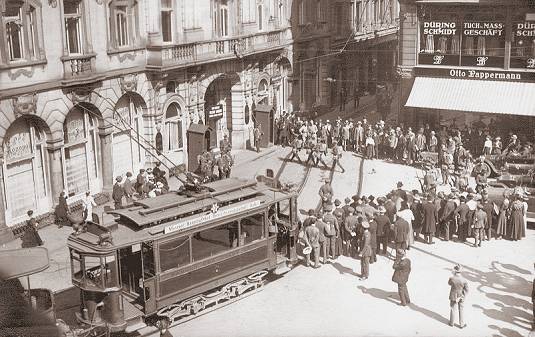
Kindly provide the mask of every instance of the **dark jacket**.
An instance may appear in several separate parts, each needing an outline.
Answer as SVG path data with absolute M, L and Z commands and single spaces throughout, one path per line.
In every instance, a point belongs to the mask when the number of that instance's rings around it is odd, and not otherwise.
M 411 270 L 411 261 L 407 258 L 403 258 L 400 260 L 396 260 L 393 265 L 393 269 L 395 270 L 392 279 L 392 281 L 397 283 L 400 284 L 404 284 L 408 282 L 409 275 Z
M 468 222 L 468 214 L 470 210 L 467 204 L 466 203 L 462 203 L 455 209 L 454 214 L 454 216 L 457 216 L 457 214 L 460 218 L 460 222 L 462 223 L 464 223 Z
M 438 221 L 438 212 L 435 204 L 431 202 L 425 202 L 422 207 L 423 213 L 423 225 L 422 232 L 425 233 L 432 233 L 436 232 L 436 224 Z
M 455 275 L 451 277 L 450 277 L 448 281 L 449 286 L 450 284 L 450 289 L 449 300 L 452 301 L 457 301 L 460 299 L 464 299 L 468 292 L 468 284 L 466 280 L 460 275 Z
M 361 255 L 364 257 L 368 257 L 372 255 L 371 242 L 371 235 L 369 231 L 368 229 L 368 231 L 364 231 L 362 241 Z
M 112 199 L 116 202 L 121 202 L 122 198 L 124 195 L 124 190 L 122 186 L 120 184 L 116 183 L 115 183 L 113 187 L 112 194 Z
M 374 221 L 377 225 L 377 231 L 376 233 L 377 237 L 381 237 L 388 234 L 390 229 L 391 222 L 388 216 L 387 216 L 383 214 L 376 216 L 376 217 Z
M 440 221 L 443 222 L 447 222 L 453 220 L 454 212 L 456 208 L 455 204 L 452 200 L 448 200 L 444 206 L 442 213 L 442 215 Z
M 394 241 L 398 243 L 406 242 L 409 232 L 410 228 L 408 222 L 402 218 L 398 217 L 395 222 L 394 225 Z
M 373 220 L 369 222 L 370 244 L 372 248 L 377 246 L 377 230 L 378 226 L 375 220 Z

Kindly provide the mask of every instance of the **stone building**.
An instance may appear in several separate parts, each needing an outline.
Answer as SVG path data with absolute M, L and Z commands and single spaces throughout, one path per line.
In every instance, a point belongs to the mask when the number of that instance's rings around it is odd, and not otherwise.
M 320 0 L 314 1 L 294 0 L 292 10 L 292 26 L 294 41 L 294 85 L 296 92 L 295 99 L 299 104 L 299 110 L 304 111 L 328 109 L 340 105 L 342 98 L 341 94 L 344 89 L 346 102 L 353 100 L 356 95 L 374 94 L 378 85 L 395 84 L 395 68 L 397 60 L 397 35 L 399 24 L 398 14 L 399 5 L 397 0 L 365 0 L 361 1 L 333 0 Z
M 207 143 L 214 148 L 226 133 L 235 148 L 245 148 L 251 137 L 257 106 L 269 107 L 271 121 L 279 112 L 292 110 L 289 82 L 293 69 L 292 63 L 291 0 L 1 0 L 0 5 L 0 112 L 1 171 L 0 228 L 23 221 L 28 208 L 39 214 L 52 210 L 61 191 L 65 190 L 73 203 L 89 190 L 92 194 L 110 191 L 115 177 L 152 165 L 157 157 L 169 166 L 188 164 L 188 128 L 195 123 L 207 125 Z M 161 144 L 155 142 L 157 136 L 162 138 Z

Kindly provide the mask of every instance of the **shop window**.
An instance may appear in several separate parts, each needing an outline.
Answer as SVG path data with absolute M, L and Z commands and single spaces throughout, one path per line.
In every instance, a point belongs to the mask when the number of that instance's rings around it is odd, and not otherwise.
M 510 64 L 511 68 L 520 68 L 535 69 L 535 21 L 524 21 L 518 18 L 514 24 L 513 23 L 511 49 L 511 59 Z
M 112 0 L 109 5 L 109 33 L 110 45 L 114 48 L 120 48 L 134 46 L 138 36 L 138 2 L 134 0 Z
M 161 272 L 180 267 L 186 265 L 190 263 L 190 254 L 189 237 L 180 237 L 164 243 L 160 243 L 159 248 L 160 264 L 160 268 Z
M 162 34 L 163 42 L 172 42 L 173 18 L 173 0 L 161 0 L 161 16 Z
M 83 18 L 82 9 L 82 0 L 64 0 L 63 4 L 64 10 L 64 20 L 66 39 L 67 49 L 69 54 L 83 54 L 83 35 L 82 22 Z
M 420 22 L 420 39 L 419 64 L 440 65 L 459 65 L 460 47 L 461 25 L 456 15 L 451 13 L 447 13 L 428 14 L 430 15 Z
M 466 66 L 491 67 L 504 67 L 505 39 L 505 26 L 504 21 L 494 20 L 474 20 L 471 15 L 469 19 L 464 21 L 462 27 L 462 34 L 461 65 Z
M 234 221 L 229 223 L 201 231 L 194 234 L 191 239 L 192 247 L 193 261 L 198 261 L 206 258 L 211 257 L 226 251 L 236 246 L 236 240 L 238 236 L 238 221 Z
M 264 239 L 264 215 L 262 212 L 261 214 L 257 214 L 246 217 L 240 220 L 240 237 L 241 235 L 240 245 L 251 243 L 260 240 Z
M 5 10 L 2 14 L 2 21 L 4 34 L 4 38 L 6 43 L 6 57 L 5 61 L 10 62 L 28 61 L 41 59 L 40 52 L 41 48 L 40 37 L 41 34 L 39 21 L 40 19 L 40 7 L 37 6 L 40 2 L 28 0 L 5 0 Z
M 183 148 L 182 130 L 181 109 L 177 103 L 171 103 L 168 107 L 166 113 L 165 128 L 167 135 L 167 146 L 169 151 L 178 150 Z

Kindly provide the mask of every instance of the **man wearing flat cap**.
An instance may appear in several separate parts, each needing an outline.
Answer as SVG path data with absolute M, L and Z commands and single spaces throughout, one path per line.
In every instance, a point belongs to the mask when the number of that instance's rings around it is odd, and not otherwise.
M 405 257 L 405 251 L 402 249 L 398 249 L 396 252 L 396 259 L 393 265 L 394 273 L 392 277 L 393 282 L 397 283 L 398 287 L 398 293 L 401 301 L 400 306 L 406 306 L 410 303 L 410 299 L 408 291 L 407 284 L 411 270 L 411 260 Z
M 122 178 L 121 176 L 117 176 L 115 180 L 116 180 L 112 190 L 112 198 L 114 202 L 114 205 L 115 209 L 119 209 L 123 208 L 122 203 L 122 199 L 124 195 L 124 189 L 122 183 Z
M 449 296 L 450 304 L 450 316 L 449 325 L 453 327 L 454 325 L 456 313 L 458 308 L 459 320 L 459 328 L 463 328 L 467 326 L 464 322 L 463 308 L 465 299 L 468 292 L 468 282 L 462 277 L 461 272 L 461 266 L 457 264 L 453 270 L 453 276 L 449 277 L 448 283 L 450 286 L 450 292 Z
M 332 203 L 333 191 L 332 187 L 330 183 L 330 179 L 326 177 L 324 185 L 321 186 L 318 193 L 320 197 L 322 205 L 322 208 L 326 206 L 327 205 L 331 205 Z

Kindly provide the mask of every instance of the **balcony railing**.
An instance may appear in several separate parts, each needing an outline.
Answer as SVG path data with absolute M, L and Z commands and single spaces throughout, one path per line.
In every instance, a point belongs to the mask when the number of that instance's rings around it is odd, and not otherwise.
M 156 46 L 148 47 L 149 55 L 147 63 L 148 67 L 156 68 L 180 66 L 191 64 L 207 62 L 216 59 L 245 56 L 251 54 L 281 48 L 286 44 L 291 42 L 291 32 L 289 28 L 275 31 L 262 32 L 238 38 L 230 38 L 218 40 L 203 41 L 186 44 L 163 46 Z
M 96 75 L 96 69 L 95 64 L 96 58 L 96 54 L 92 53 L 92 54 L 81 55 L 77 55 L 73 56 L 71 55 L 62 57 L 61 60 L 63 64 L 64 76 L 64 80 L 69 82 L 71 81 L 82 80 Z

